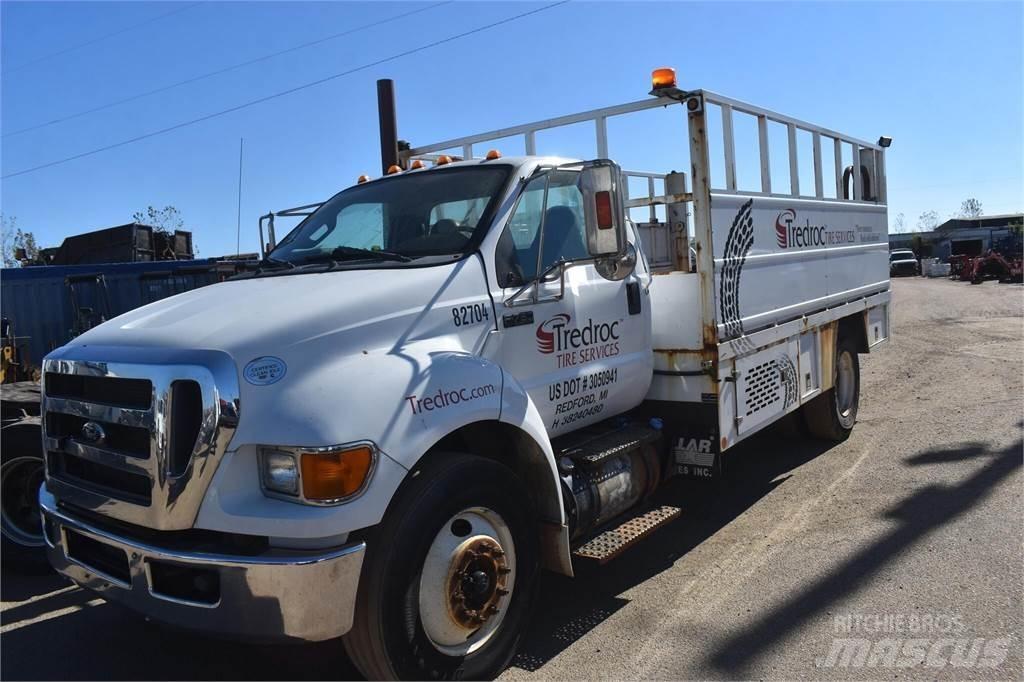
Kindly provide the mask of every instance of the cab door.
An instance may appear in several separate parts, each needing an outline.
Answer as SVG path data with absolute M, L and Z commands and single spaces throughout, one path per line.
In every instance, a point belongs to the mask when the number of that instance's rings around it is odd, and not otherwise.
M 497 243 L 494 266 L 498 288 L 492 292 L 498 317 L 497 343 L 488 343 L 486 354 L 505 368 L 525 389 L 541 415 L 551 437 L 622 412 L 639 404 L 649 388 L 652 372 L 650 301 L 646 289 L 647 273 L 641 257 L 634 272 L 616 282 L 601 275 L 587 252 L 583 196 L 578 186 L 579 171 L 559 170 L 539 175 L 527 183 Z

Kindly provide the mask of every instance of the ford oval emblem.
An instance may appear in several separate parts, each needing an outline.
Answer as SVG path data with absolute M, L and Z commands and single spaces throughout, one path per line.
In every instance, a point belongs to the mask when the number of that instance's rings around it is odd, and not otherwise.
M 271 356 L 262 356 L 251 361 L 244 367 L 243 376 L 246 381 L 251 384 L 260 386 L 274 384 L 285 376 L 287 368 L 285 362 L 279 358 Z
M 87 442 L 94 444 L 102 444 L 105 440 L 106 435 L 101 425 L 93 421 L 86 421 L 81 428 L 81 437 Z

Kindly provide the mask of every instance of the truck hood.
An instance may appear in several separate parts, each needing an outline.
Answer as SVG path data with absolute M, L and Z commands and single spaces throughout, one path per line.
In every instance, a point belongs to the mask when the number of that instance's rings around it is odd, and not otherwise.
M 438 334 L 438 318 L 451 320 L 450 309 L 445 316 L 425 314 L 429 309 L 442 307 L 446 300 L 486 293 L 486 284 L 478 257 L 474 256 L 452 264 L 417 268 L 387 268 L 274 276 L 230 281 L 194 290 L 144 306 L 113 319 L 74 339 L 68 346 L 112 346 L 163 349 L 207 349 L 228 352 L 240 365 L 262 355 L 293 357 L 298 353 L 328 352 L 334 355 L 400 345 Z

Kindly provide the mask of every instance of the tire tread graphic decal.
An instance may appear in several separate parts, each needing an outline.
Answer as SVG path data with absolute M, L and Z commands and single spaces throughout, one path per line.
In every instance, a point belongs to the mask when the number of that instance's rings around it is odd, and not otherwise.
M 784 354 L 779 357 L 776 361 L 777 366 L 781 376 L 781 380 L 785 390 L 784 405 L 784 410 L 796 402 L 798 391 L 796 369 L 790 357 Z
M 748 253 L 753 243 L 752 198 L 739 208 L 728 233 L 724 248 L 723 257 L 724 261 L 720 277 L 719 288 L 720 313 L 727 340 L 743 335 L 743 329 L 739 307 L 739 287 L 742 268 Z

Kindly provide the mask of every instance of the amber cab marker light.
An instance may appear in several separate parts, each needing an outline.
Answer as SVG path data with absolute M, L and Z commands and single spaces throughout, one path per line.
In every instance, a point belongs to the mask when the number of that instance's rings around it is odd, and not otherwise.
M 440 155 L 436 161 L 436 165 L 440 166 L 448 164 L 452 161 L 451 157 L 447 155 Z
M 328 501 L 341 499 L 353 495 L 362 487 L 371 469 L 373 458 L 372 449 L 368 446 L 360 446 L 350 449 L 316 453 L 302 453 L 301 460 L 302 491 L 305 499 L 313 501 Z
M 424 167 L 424 164 L 422 160 L 417 159 L 413 161 L 410 167 L 410 170 L 414 170 L 419 169 Z
M 652 70 L 652 89 L 656 90 L 676 87 L 676 74 L 674 68 L 660 68 Z
M 495 149 L 492 149 L 487 152 L 486 156 L 486 160 L 495 160 L 501 158 L 501 152 Z
M 359 176 L 357 180 L 357 184 L 362 184 L 369 181 L 370 177 L 364 174 Z
M 401 167 L 397 165 L 391 165 L 387 170 L 387 174 L 389 175 L 399 173 L 402 171 Z

